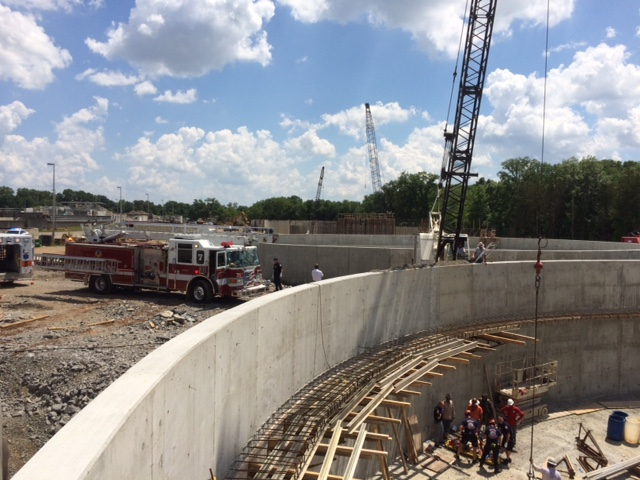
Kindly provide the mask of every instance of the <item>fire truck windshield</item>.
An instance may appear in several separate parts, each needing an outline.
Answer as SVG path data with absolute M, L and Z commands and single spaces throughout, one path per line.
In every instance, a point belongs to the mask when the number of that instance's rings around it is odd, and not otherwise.
M 235 267 L 244 267 L 259 266 L 259 260 L 257 252 L 257 249 L 246 249 L 248 250 L 236 251 L 227 253 L 227 262 L 228 266 Z

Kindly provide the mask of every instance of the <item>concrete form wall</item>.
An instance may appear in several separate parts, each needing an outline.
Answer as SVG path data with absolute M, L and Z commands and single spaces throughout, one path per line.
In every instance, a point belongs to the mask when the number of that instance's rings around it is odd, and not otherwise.
M 424 329 L 465 324 L 483 319 L 511 315 L 532 315 L 535 309 L 534 272 L 529 263 L 495 263 L 484 266 L 462 265 L 401 270 L 356 275 L 302 286 L 265 296 L 211 318 L 165 344 L 138 363 L 79 413 L 16 474 L 15 480 L 37 479 L 172 478 L 207 478 L 210 467 L 220 478 L 249 438 L 286 399 L 320 373 L 372 346 Z M 640 332 L 636 321 L 611 319 L 586 325 L 570 321 L 555 329 L 551 323 L 542 326 L 546 352 L 573 368 L 565 373 L 557 392 L 577 397 L 608 392 L 639 391 L 638 354 L 634 341 Z M 637 309 L 640 301 L 640 261 L 608 261 L 556 262 L 545 262 L 541 290 L 540 313 L 552 312 Z M 435 397 L 448 389 L 465 401 L 470 388 L 484 390 L 480 364 L 445 376 Z M 514 354 L 507 348 L 490 361 Z
M 354 274 L 400 267 L 413 264 L 415 257 L 414 244 L 416 236 L 334 235 L 287 235 L 281 237 L 276 244 L 258 244 L 259 255 L 263 265 L 264 277 L 271 280 L 273 259 L 277 257 L 284 267 L 283 281 L 285 285 L 299 285 L 311 282 L 311 271 L 317 262 L 325 275 L 325 279 Z M 640 245 L 627 243 L 549 240 L 542 254 L 543 261 L 552 260 L 611 260 L 640 259 Z M 538 239 L 510 239 L 501 239 L 498 248 L 490 252 L 489 262 L 508 261 L 535 261 L 537 255 Z M 478 243 L 478 238 L 469 238 L 471 249 Z

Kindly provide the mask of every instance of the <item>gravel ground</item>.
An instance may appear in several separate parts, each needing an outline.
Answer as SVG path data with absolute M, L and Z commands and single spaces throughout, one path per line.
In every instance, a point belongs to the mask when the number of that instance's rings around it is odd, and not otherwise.
M 3 437 L 9 441 L 10 457 L 9 468 L 11 476 L 66 423 L 105 388 L 153 349 L 194 325 L 218 313 L 241 304 L 243 300 L 219 299 L 207 306 L 188 304 L 184 295 L 179 293 L 118 290 L 109 296 L 97 296 L 81 283 L 66 280 L 62 273 L 36 270 L 33 280 L 0 287 L 0 398 L 3 416 Z

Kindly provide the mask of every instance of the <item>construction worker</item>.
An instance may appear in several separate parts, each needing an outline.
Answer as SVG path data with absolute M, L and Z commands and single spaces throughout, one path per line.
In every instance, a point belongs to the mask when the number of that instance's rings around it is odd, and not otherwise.
M 513 399 L 509 398 L 507 401 L 507 405 L 502 408 L 501 411 L 505 418 L 507 422 L 512 428 L 513 449 L 516 445 L 516 429 L 519 424 L 525 416 L 524 412 L 517 407 L 514 403 Z
M 468 409 L 465 413 L 465 420 L 460 424 L 461 438 L 455 457 L 459 460 L 462 450 L 470 442 L 473 455 L 473 463 L 478 462 L 478 441 L 479 423 L 475 420 L 471 418 L 471 413 Z
M 451 427 L 452 423 L 455 418 L 455 408 L 450 394 L 447 392 L 445 399 L 443 407 L 442 423 L 443 425 L 443 442 L 446 443 Z
M 495 419 L 495 417 L 492 404 L 489 400 L 487 394 L 482 394 L 479 405 L 482 409 L 483 413 L 482 423 L 486 426 L 491 419 Z
M 435 429 L 436 431 L 435 438 L 434 442 L 436 446 L 443 443 L 444 434 L 443 425 L 444 403 L 443 401 L 439 401 L 435 407 L 433 413 L 434 423 L 436 427 Z
M 499 416 L 497 422 L 497 426 L 500 430 L 502 434 L 501 445 L 505 451 L 506 456 L 505 463 L 511 463 L 512 460 L 510 456 L 513 449 L 513 430 L 509 424 L 505 420 L 503 416 Z
M 530 460 L 533 469 L 541 473 L 542 475 L 542 480 L 561 480 L 561 475 L 556 469 L 557 465 L 556 461 L 552 458 L 547 459 L 546 467 L 539 467 L 534 464 L 532 457 Z
M 483 418 L 483 410 L 478 401 L 476 398 L 473 398 L 470 403 L 468 408 L 471 413 L 471 418 L 475 420 L 479 423 L 481 423 Z
M 496 425 L 495 420 L 491 419 L 485 430 L 485 444 L 480 461 L 480 467 L 483 468 L 484 462 L 491 452 L 495 472 L 497 473 L 500 471 L 498 463 L 499 459 L 499 455 L 502 433 L 500 429 Z

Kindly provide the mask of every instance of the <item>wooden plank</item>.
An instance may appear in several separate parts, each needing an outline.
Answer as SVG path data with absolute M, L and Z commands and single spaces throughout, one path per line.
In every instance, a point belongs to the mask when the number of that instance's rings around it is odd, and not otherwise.
M 316 476 L 320 475 L 313 472 L 308 471 L 310 465 L 316 454 L 319 442 L 317 442 L 311 446 L 312 450 L 301 467 L 299 476 L 298 478 L 304 479 L 307 474 Z M 327 479 L 332 480 L 330 475 Z M 325 434 L 326 432 L 328 430 L 325 430 Z
M 386 385 L 394 383 L 397 379 L 403 376 L 408 372 L 414 369 L 418 365 L 423 362 L 423 357 L 417 357 L 392 372 L 384 378 L 378 381 L 378 383 L 381 387 L 385 387 Z
M 478 344 L 476 348 L 486 351 L 497 351 L 497 349 L 488 345 L 482 344 Z
M 394 395 L 398 397 L 419 396 L 422 394 L 418 391 L 416 391 L 404 389 L 405 390 L 393 392 L 393 396 Z
M 524 346 L 528 343 L 522 340 L 505 337 L 499 335 L 491 334 L 484 334 L 477 337 L 487 340 L 494 341 L 500 343 L 510 343 L 519 345 Z
M 342 427 L 336 426 L 334 429 L 332 437 L 330 442 L 325 451 L 325 456 L 323 464 L 320 470 L 319 480 L 327 480 L 337 449 L 340 439 L 342 431 Z M 318 447 L 318 452 L 320 449 Z
M 416 370 L 415 370 L 406 377 L 400 380 L 392 386 L 395 391 L 403 390 L 403 388 L 409 385 L 424 376 L 434 368 L 438 365 L 439 359 L 435 359 L 429 361 Z
M 8 324 L 6 324 L 0 325 L 0 329 L 4 329 L 11 328 L 19 326 L 36 321 L 42 320 L 48 318 L 49 316 L 50 315 L 46 315 L 42 316 L 36 317 L 29 319 L 20 321 Z
M 540 340 L 536 338 L 526 335 L 516 333 L 508 331 L 501 331 L 498 333 L 502 336 L 529 341 L 533 341 L 537 342 Z
M 636 457 L 617 464 L 601 468 L 588 473 L 583 477 L 590 480 L 597 480 L 606 478 L 627 470 L 635 466 L 640 465 L 640 457 Z
M 332 458 L 329 462 L 329 467 L 333 461 L 333 456 L 350 456 L 353 451 L 353 447 L 346 446 L 342 445 L 337 445 L 335 449 L 332 453 L 331 457 L 325 456 L 325 463 L 327 458 Z M 371 458 L 387 456 L 388 452 L 384 450 L 379 450 L 365 449 L 363 448 L 360 453 L 361 456 Z M 319 444 L 317 451 L 321 455 L 324 451 L 326 456 L 329 452 L 328 449 L 330 445 L 324 444 Z
M 458 356 L 454 356 L 450 357 L 446 360 L 460 363 L 469 364 L 470 362 L 470 360 L 466 358 L 456 357 Z
M 416 464 L 418 463 L 418 456 L 413 437 L 412 423 L 409 419 L 406 414 L 406 409 L 401 409 L 402 422 L 404 426 L 405 438 L 407 450 L 407 454 L 411 463 Z M 417 425 L 417 416 L 413 415 L 412 418 Z
M 457 368 L 457 367 L 443 363 L 439 363 L 436 367 L 437 368 L 441 368 L 451 370 L 456 370 Z M 448 360 L 447 358 L 446 360 Z
M 394 439 L 395 437 L 397 447 L 399 452 L 402 452 L 402 447 L 399 434 L 398 427 L 396 424 L 391 424 L 394 432 Z M 403 465 L 404 473 L 407 474 L 409 473 L 408 467 L 405 456 L 401 453 L 400 457 Z M 392 419 L 393 417 L 391 410 L 387 407 L 387 413 Z M 376 430 L 379 427 L 375 426 Z M 382 445 L 379 447 L 382 448 Z
M 480 355 L 470 352 L 461 352 L 459 355 L 473 359 L 481 359 L 484 358 Z
M 307 478 L 312 479 L 317 479 L 319 476 L 319 472 L 308 471 L 304 471 L 304 475 L 301 475 L 297 478 L 301 478 L 303 479 Z M 338 475 L 329 474 L 327 478 L 327 480 L 342 480 L 343 478 L 342 476 Z M 290 470 L 286 473 L 288 473 L 288 478 L 293 478 L 296 473 L 294 470 Z
M 115 322 L 114 318 L 113 320 L 109 320 L 100 322 L 93 323 L 86 325 L 89 327 L 102 325 L 111 324 Z
M 369 441 L 392 441 L 392 436 L 382 433 L 374 433 L 368 430 L 366 440 Z M 348 438 L 354 438 L 358 435 L 354 434 L 350 434 L 347 432 L 343 432 L 343 437 Z
M 344 480 L 352 480 L 356 469 L 365 440 L 367 436 L 367 432 L 364 425 L 362 425 L 359 432 L 354 445 L 352 454 L 349 459 L 344 475 Z
M 381 403 L 380 405 L 382 406 L 395 408 L 410 407 L 412 403 L 408 402 L 402 401 L 385 398 Z M 363 402 L 368 402 L 372 401 L 374 397 L 366 397 Z
M 400 420 L 371 414 L 366 418 L 367 423 L 368 422 L 385 423 L 400 423 Z M 350 412 L 350 415 L 347 417 L 354 416 L 357 414 L 355 412 Z
M 343 408 L 341 412 L 333 418 L 330 422 L 330 429 L 337 425 L 340 425 L 353 411 L 362 401 L 365 397 L 369 396 L 374 389 L 377 388 L 377 383 L 375 379 L 373 379 L 361 389 L 358 392 Z
M 438 474 L 449 468 L 450 464 L 445 462 L 437 457 L 434 456 L 429 458 L 426 462 L 422 464 L 422 467 L 427 469 Z
M 373 398 L 371 402 L 367 405 L 359 412 L 355 416 L 347 425 L 346 429 L 349 433 L 353 433 L 375 410 L 389 394 L 393 389 L 393 384 L 388 384 Z

